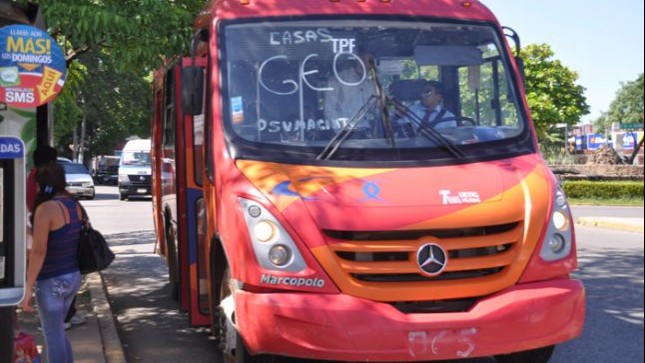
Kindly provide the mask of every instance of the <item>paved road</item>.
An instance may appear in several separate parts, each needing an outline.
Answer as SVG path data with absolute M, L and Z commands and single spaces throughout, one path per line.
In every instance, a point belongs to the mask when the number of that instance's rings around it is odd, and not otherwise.
M 103 273 L 108 286 L 109 299 L 119 324 L 119 332 L 129 362 L 151 362 L 160 363 L 182 361 L 189 355 L 191 363 L 215 363 L 216 353 L 207 330 L 187 326 L 187 314 L 178 311 L 177 304 L 170 299 L 164 260 L 153 253 L 154 239 L 150 199 L 135 201 L 119 201 L 115 187 L 99 187 L 97 200 L 84 202 L 94 219 L 95 226 L 107 234 L 117 253 L 117 259 L 111 268 Z M 644 361 L 643 346 L 643 254 L 642 233 L 622 232 L 577 225 L 580 267 L 576 275 L 585 282 L 588 299 L 586 328 L 581 338 L 561 345 L 556 351 L 551 363 L 604 362 L 639 363 Z M 608 211 L 595 207 L 574 207 L 574 216 L 603 214 Z M 627 213 L 631 216 L 639 211 L 611 207 L 611 213 Z M 459 363 L 493 363 L 493 359 L 469 359 Z M 283 359 L 280 363 L 305 363 L 301 360 Z
M 573 206 L 572 209 L 574 220 L 580 217 L 602 217 L 606 216 L 632 218 L 644 218 L 645 210 L 642 206 L 627 207 L 615 206 Z

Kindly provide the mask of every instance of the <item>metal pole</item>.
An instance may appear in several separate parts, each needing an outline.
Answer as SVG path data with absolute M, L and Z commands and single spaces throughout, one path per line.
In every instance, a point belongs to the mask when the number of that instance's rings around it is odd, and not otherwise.
M 84 162 L 85 145 L 86 141 L 86 120 L 85 107 L 83 110 L 83 114 L 81 126 L 81 133 L 79 147 L 79 163 L 83 164 Z
M 7 306 L 5 307 L 0 307 L 0 330 L 0 362 L 13 362 L 14 346 L 15 306 Z
M 564 131 L 564 138 L 565 154 L 565 158 L 567 158 L 569 154 L 568 145 L 568 124 L 565 124 Z

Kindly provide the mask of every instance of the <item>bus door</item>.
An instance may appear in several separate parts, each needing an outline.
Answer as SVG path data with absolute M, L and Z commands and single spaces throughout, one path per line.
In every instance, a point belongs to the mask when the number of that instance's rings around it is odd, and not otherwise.
M 185 155 L 185 173 L 181 174 L 185 177 L 185 184 L 186 188 L 181 203 L 185 206 L 186 218 L 187 253 L 185 263 L 188 268 L 188 281 L 190 306 L 189 311 L 191 325 L 206 325 L 210 323 L 209 312 L 208 288 L 206 264 L 208 256 L 205 252 L 206 222 L 206 208 L 203 193 L 204 159 L 204 141 L 205 135 L 204 112 L 196 116 L 182 115 L 183 121 L 182 130 Z M 197 66 L 205 69 L 207 60 L 205 57 L 193 59 L 188 57 L 183 59 L 182 66 Z M 181 91 L 181 84 L 177 89 Z

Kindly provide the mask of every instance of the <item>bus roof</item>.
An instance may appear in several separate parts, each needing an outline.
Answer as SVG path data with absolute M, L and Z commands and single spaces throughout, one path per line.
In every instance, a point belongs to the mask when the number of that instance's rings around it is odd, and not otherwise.
M 498 23 L 495 17 L 484 4 L 477 0 L 470 1 L 460 0 L 366 0 L 362 2 L 355 0 L 341 0 L 337 1 L 327 0 L 211 0 L 201 13 L 195 24 L 197 28 L 203 28 L 215 18 L 219 20 L 241 18 L 283 16 L 314 15 L 350 15 L 354 14 L 389 15 L 400 15 L 474 20 Z

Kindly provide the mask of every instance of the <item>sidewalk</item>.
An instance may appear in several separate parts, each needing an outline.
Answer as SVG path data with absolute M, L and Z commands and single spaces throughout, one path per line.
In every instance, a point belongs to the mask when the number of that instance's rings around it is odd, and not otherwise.
M 619 230 L 637 232 L 643 234 L 644 232 L 644 218 L 629 218 L 607 217 L 580 217 L 576 222 L 576 224 Z
M 117 332 L 116 327 L 104 289 L 101 277 L 97 272 L 86 276 L 77 298 L 77 309 L 79 314 L 86 316 L 86 324 L 76 325 L 66 332 L 71 342 L 74 353 L 75 363 L 126 363 L 126 361 Z M 42 355 L 44 346 L 42 333 L 37 330 L 38 324 L 37 312 L 29 313 L 18 311 L 18 322 L 20 331 L 31 334 L 34 338 Z M 43 354 L 41 363 L 48 363 Z
M 77 302 L 77 308 L 80 314 L 85 314 L 87 320 L 85 324 L 72 327 L 67 333 L 72 343 L 76 363 L 126 363 L 125 355 L 116 329 L 116 323 L 109 306 L 101 276 L 97 272 L 87 276 L 81 288 Z M 575 224 L 643 233 L 644 218 L 585 217 L 579 217 Z M 21 330 L 34 336 L 42 353 L 43 347 L 43 340 L 41 332 L 37 330 L 38 320 L 36 313 L 19 312 L 19 325 Z M 47 363 L 43 356 L 43 363 Z

